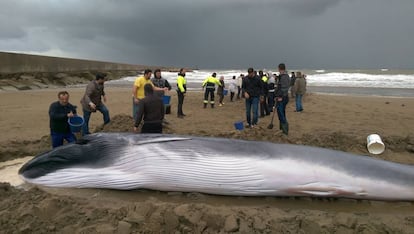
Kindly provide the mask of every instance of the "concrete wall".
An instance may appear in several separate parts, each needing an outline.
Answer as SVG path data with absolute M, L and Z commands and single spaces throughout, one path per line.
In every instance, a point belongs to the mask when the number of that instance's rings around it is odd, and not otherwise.
M 21 54 L 4 52 L 0 52 L 0 73 L 6 74 L 28 72 L 63 72 L 86 71 L 105 71 L 128 70 L 141 70 L 146 68 L 140 65 L 136 65 L 115 63 L 96 61 L 75 59 L 54 57 L 33 55 Z

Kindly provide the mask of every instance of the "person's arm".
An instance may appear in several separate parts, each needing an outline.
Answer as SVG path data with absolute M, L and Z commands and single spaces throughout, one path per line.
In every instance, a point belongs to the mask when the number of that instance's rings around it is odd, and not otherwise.
M 49 108 L 49 115 L 52 120 L 62 120 L 66 118 L 67 114 L 68 113 L 60 113 L 59 110 L 58 105 L 57 105 L 54 103 L 52 103 Z
M 77 107 L 71 104 L 69 104 L 71 108 L 72 113 L 75 115 L 77 115 L 77 110 L 76 109 Z
M 94 83 L 92 82 L 90 82 L 87 86 L 85 92 L 84 99 L 86 104 L 90 106 L 92 105 L 90 104 L 96 104 L 92 102 L 90 97 L 91 97 L 92 94 L 95 89 Z
M 166 86 L 168 90 L 171 90 L 172 88 L 168 81 L 168 80 L 165 79 L 165 88 Z
M 162 88 L 155 86 L 152 82 L 150 83 L 152 86 L 154 91 L 166 91 L 166 88 Z
M 183 77 L 179 77 L 177 80 L 177 84 L 178 88 L 179 89 L 181 93 L 185 93 L 184 84 L 184 79 Z
M 207 82 L 208 82 L 209 78 L 208 78 L 204 80 L 202 84 L 202 87 L 205 87 Z
M 138 103 L 139 99 L 138 101 L 137 93 L 139 86 L 138 78 L 137 78 L 134 83 L 132 90 L 132 94 L 134 103 Z
M 243 80 L 242 85 L 242 90 L 243 96 L 247 99 L 251 98 L 250 97 L 249 93 L 247 91 L 247 80 Z M 247 78 L 245 79 L 249 79 L 251 78 Z

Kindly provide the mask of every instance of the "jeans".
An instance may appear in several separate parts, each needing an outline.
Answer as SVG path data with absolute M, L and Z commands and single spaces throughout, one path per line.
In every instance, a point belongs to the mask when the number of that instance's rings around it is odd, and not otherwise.
M 295 98 L 296 104 L 296 111 L 301 112 L 299 111 L 303 111 L 302 100 L 303 95 L 301 94 L 296 94 Z
M 64 145 L 63 144 L 64 139 L 65 140 L 69 143 L 76 141 L 76 137 L 75 136 L 72 132 L 64 133 L 59 133 L 52 131 L 51 130 L 51 134 L 52 146 L 53 148 Z
M 287 123 L 286 112 L 286 108 L 287 104 L 289 101 L 289 97 L 287 96 L 283 96 L 281 101 L 277 101 L 277 103 L 276 107 L 279 120 L 281 124 L 285 124 Z
M 259 97 L 251 97 L 245 100 L 246 111 L 246 115 L 247 123 L 249 125 L 257 125 L 258 121 L 258 111 Z M 253 121 L 251 121 L 251 110 L 253 113 Z
M 132 101 L 132 115 L 135 122 L 136 120 L 138 109 L 138 105 L 139 107 L 138 103 L 135 103 L 134 98 L 133 96 Z
M 92 112 L 88 110 L 83 109 L 83 112 L 84 124 L 82 127 L 82 134 L 83 136 L 89 134 L 90 134 L 89 129 L 89 122 L 90 116 Z M 101 105 L 96 107 L 96 109 L 102 113 L 103 117 L 104 124 L 106 124 L 110 122 L 110 118 L 108 109 L 107 108 L 104 104 Z

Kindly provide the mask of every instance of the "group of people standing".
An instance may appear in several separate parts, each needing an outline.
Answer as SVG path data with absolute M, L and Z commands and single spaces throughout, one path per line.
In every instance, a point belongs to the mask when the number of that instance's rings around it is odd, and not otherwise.
M 291 78 L 287 73 L 285 64 L 281 63 L 278 67 L 279 75 L 274 74 L 270 76 L 261 71 L 257 73 L 252 67 L 247 70 L 247 77 L 242 74 L 238 77 L 233 76 L 229 84 L 230 100 L 245 98 L 247 128 L 253 128 L 258 124 L 259 108 L 261 117 L 268 115 L 273 111 L 277 112 L 282 132 L 287 135 L 289 130 L 289 124 L 286 117 L 286 106 L 289 101 L 289 88 L 296 101 L 296 112 L 303 112 L 302 99 L 306 91 L 306 83 L 305 76 L 300 72 L 293 73 Z M 132 90 L 132 105 L 134 124 L 134 131 L 137 132 L 139 125 L 143 122 L 141 133 L 162 133 L 163 124 L 169 123 L 164 119 L 165 113 L 165 108 L 162 97 L 172 88 L 167 79 L 161 77 L 161 69 L 156 69 L 152 78 L 152 70 L 146 69 L 143 75 L 135 79 Z M 71 131 L 67 121 L 77 114 L 75 106 L 69 103 L 69 92 L 63 91 L 58 93 L 58 101 L 51 104 L 49 110 L 52 147 L 63 145 L 63 141 L 72 142 L 77 139 Z M 82 135 L 90 134 L 89 127 L 89 122 L 91 114 L 98 111 L 102 113 L 104 125 L 110 122 L 109 110 L 104 104 L 107 100 L 104 89 L 105 75 L 99 72 L 93 81 L 88 84 L 81 100 L 84 123 L 82 127 Z M 203 107 L 206 108 L 210 104 L 211 109 L 215 107 L 215 96 L 216 84 L 219 98 L 219 107 L 224 105 L 225 88 L 224 77 L 216 78 L 218 74 L 214 73 L 206 78 L 202 84 L 204 91 Z M 177 112 L 177 117 L 182 119 L 186 116 L 183 111 L 184 98 L 187 91 L 186 69 L 181 68 L 177 76 L 177 86 L 176 90 L 178 99 Z
M 248 75 L 242 80 L 242 92 L 245 99 L 246 113 L 246 120 L 247 122 L 246 127 L 251 128 L 255 127 L 258 123 L 259 113 L 259 104 L 260 102 L 261 116 L 270 115 L 270 111 L 277 111 L 280 124 L 280 128 L 284 134 L 288 135 L 289 125 L 286 116 L 286 106 L 289 101 L 288 93 L 290 86 L 290 78 L 286 71 L 286 66 L 282 63 L 278 65 L 279 75 L 278 77 L 273 76 L 270 80 L 262 71 L 259 71 L 259 75 L 253 68 L 248 68 Z M 276 104 L 273 104 L 275 100 Z
M 279 119 L 279 128 L 284 134 L 288 135 L 289 129 L 289 124 L 286 115 L 286 107 L 289 101 L 289 90 L 291 90 L 291 94 L 295 99 L 296 108 L 295 112 L 303 112 L 302 98 L 306 91 L 306 76 L 300 72 L 292 73 L 291 77 L 288 75 L 285 63 L 278 64 L 279 75 L 274 74 L 270 76 L 260 71 L 258 73 L 252 68 L 247 69 L 248 75 L 243 80 L 241 89 L 246 103 L 246 119 L 247 123 L 246 127 L 253 128 L 258 122 L 259 112 L 258 110 L 260 106 L 260 117 L 264 117 L 266 115 L 270 115 L 271 111 L 276 111 Z

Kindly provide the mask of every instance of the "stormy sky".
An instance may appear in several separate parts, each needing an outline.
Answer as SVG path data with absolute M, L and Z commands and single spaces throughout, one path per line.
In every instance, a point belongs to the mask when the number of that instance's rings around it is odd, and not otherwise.
M 307 69 L 378 68 L 414 68 L 414 0 L 213 0 L 170 0 L 166 1 L 148 0 L 0 0 L 0 51 L 4 51 L 137 64 L 181 67 L 227 69 L 240 69 L 252 66 L 259 68 L 274 68 L 282 61 L 290 68 Z

